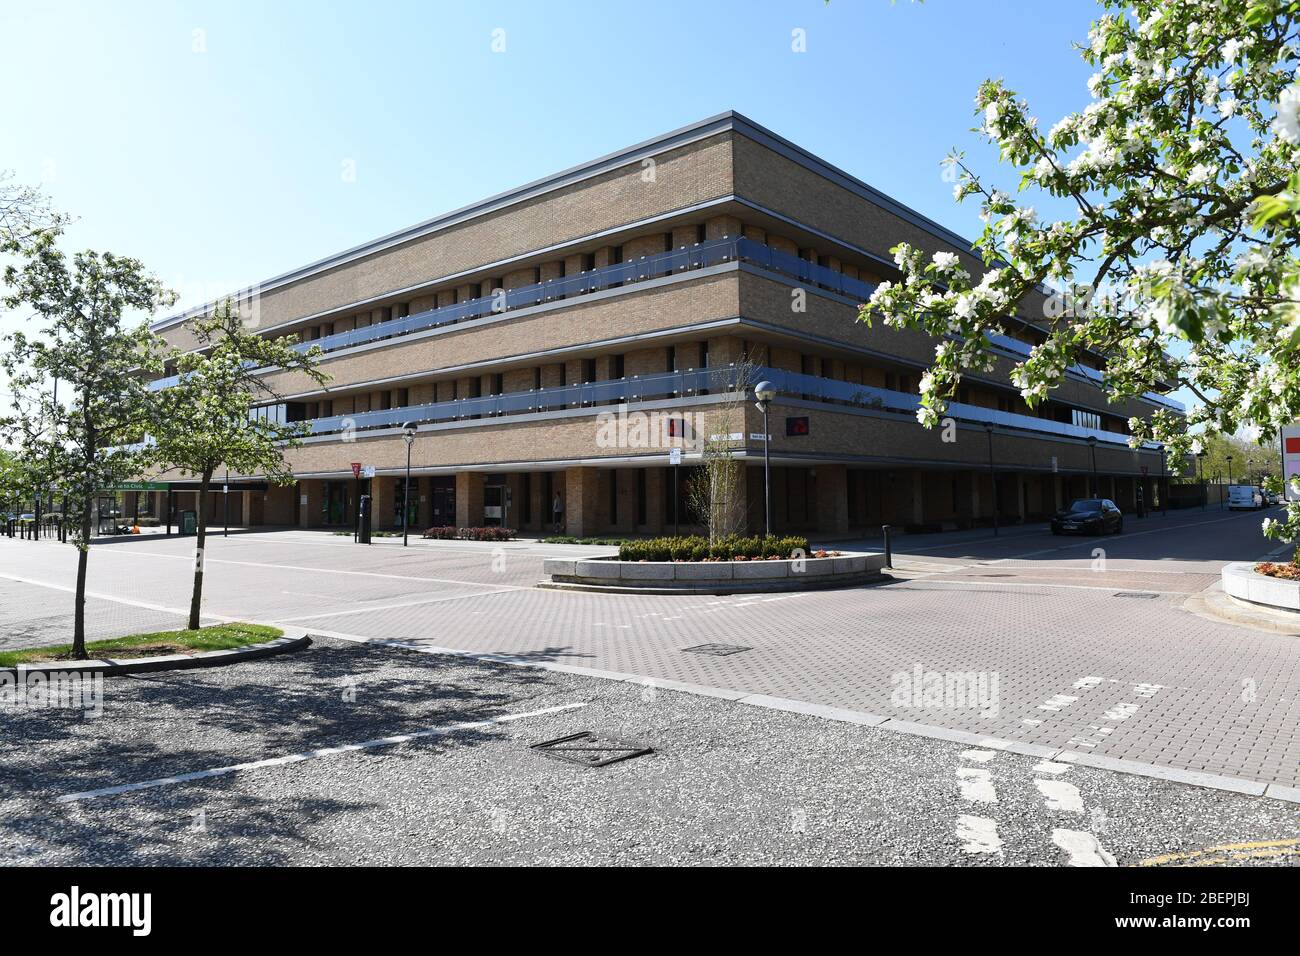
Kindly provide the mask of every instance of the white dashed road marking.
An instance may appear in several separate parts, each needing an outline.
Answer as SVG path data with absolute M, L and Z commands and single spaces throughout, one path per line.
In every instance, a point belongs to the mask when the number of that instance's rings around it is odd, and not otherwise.
M 1114 857 L 1101 846 L 1095 836 L 1088 832 L 1058 828 L 1054 828 L 1052 834 L 1053 843 L 1069 855 L 1068 865 L 1078 867 L 1113 867 L 1117 865 Z
M 985 763 L 991 760 L 997 755 L 996 751 L 972 749 L 962 752 L 961 757 L 964 759 L 979 763 Z
M 523 719 L 557 713 L 587 706 L 584 701 L 522 713 L 505 715 L 485 720 L 460 723 L 346 745 L 321 749 L 223 767 L 187 773 L 174 776 L 63 795 L 57 798 L 56 803 L 69 803 L 223 776 L 243 771 L 291 764 L 307 760 L 370 749 L 397 745 L 424 738 L 443 736 L 465 730 L 479 729 Z
M 1082 798 L 1079 790 L 1073 784 L 1060 780 L 1035 779 L 1035 785 L 1044 798 L 1045 804 L 1048 810 L 1078 813 L 1082 813 L 1084 809 Z
M 962 815 L 957 818 L 956 836 L 963 841 L 962 850 L 967 853 L 1001 853 L 1003 844 L 998 835 L 995 821 L 985 817 L 969 815 Z
M 990 771 L 981 769 L 961 767 L 957 769 L 956 773 L 960 790 L 962 797 L 970 801 L 991 804 L 998 803 L 995 787 L 992 782 L 992 775 Z

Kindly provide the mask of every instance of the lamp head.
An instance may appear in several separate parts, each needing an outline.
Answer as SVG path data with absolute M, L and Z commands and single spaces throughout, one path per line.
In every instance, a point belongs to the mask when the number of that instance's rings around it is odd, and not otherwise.
M 776 394 L 776 387 L 770 381 L 761 381 L 755 387 L 755 396 L 761 408 L 771 402 L 774 398 Z
M 404 441 L 409 445 L 413 442 L 418 427 L 412 422 L 406 422 L 401 426 Z

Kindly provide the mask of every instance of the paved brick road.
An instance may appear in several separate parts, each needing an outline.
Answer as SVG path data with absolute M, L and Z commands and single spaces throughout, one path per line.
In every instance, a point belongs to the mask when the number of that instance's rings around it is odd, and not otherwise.
M 294 621 L 325 632 L 530 658 L 803 700 L 1007 739 L 1293 787 L 1300 785 L 1300 636 L 1264 633 L 1193 614 L 1181 607 L 1183 597 L 1211 582 L 1224 561 L 1257 557 L 1274 547 L 1259 534 L 1259 514 L 1183 513 L 1131 524 L 1127 535 L 1102 539 L 1062 539 L 1021 528 L 996 540 L 916 538 L 901 541 L 899 579 L 887 585 L 845 591 L 728 597 L 613 596 L 536 590 L 542 554 L 573 549 L 528 546 L 421 545 L 405 550 L 387 543 L 363 551 L 343 539 L 301 532 L 236 536 L 211 542 L 207 610 L 214 615 Z M 186 606 L 191 543 L 153 539 L 98 546 L 92 556 L 91 590 L 119 599 L 177 611 Z M 0 575 L 62 585 L 71 581 L 72 553 L 54 545 L 2 540 Z M 996 678 L 996 708 L 957 698 L 900 703 L 899 693 L 918 672 Z M 708 643 L 739 644 L 751 650 L 722 658 L 682 652 Z M 67 594 L 27 585 L 47 606 L 60 607 Z M 1132 590 L 1155 593 L 1155 597 L 1116 597 Z

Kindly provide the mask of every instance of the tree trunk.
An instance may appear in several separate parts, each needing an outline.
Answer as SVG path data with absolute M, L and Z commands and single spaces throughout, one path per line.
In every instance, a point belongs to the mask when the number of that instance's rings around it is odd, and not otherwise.
M 196 544 L 193 591 L 188 626 L 192 630 L 199 630 L 204 570 L 208 495 L 213 469 L 205 469 L 202 475 L 197 509 Z
M 75 595 L 73 650 L 73 658 L 80 660 L 87 659 L 85 636 L 85 598 L 88 564 L 88 554 L 92 528 L 92 499 L 87 495 L 83 500 L 81 512 L 81 540 L 78 544 L 78 560 Z

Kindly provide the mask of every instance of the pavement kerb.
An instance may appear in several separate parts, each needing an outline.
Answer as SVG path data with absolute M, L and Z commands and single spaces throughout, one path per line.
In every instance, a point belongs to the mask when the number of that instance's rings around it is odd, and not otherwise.
M 246 646 L 191 655 L 170 655 L 146 658 L 74 660 L 19 665 L 11 668 L 0 668 L 0 674 L 26 675 L 77 672 L 90 672 L 108 677 L 132 674 L 223 666 L 250 661 L 303 649 L 311 645 L 312 641 L 304 628 L 278 624 L 273 624 L 285 632 L 283 636 L 270 641 Z
M 1300 804 L 1300 788 L 1236 777 L 1180 769 L 980 735 L 959 730 L 901 720 L 891 717 L 773 696 L 647 676 L 530 659 L 503 654 L 484 653 L 381 638 L 368 638 L 342 632 L 313 629 L 312 634 L 356 643 L 398 648 L 427 654 L 444 655 L 485 662 L 537 668 L 550 671 L 624 682 L 643 686 L 727 700 L 734 703 L 874 727 L 884 730 L 1032 757 L 1163 780 L 1179 784 L 1267 798 Z

